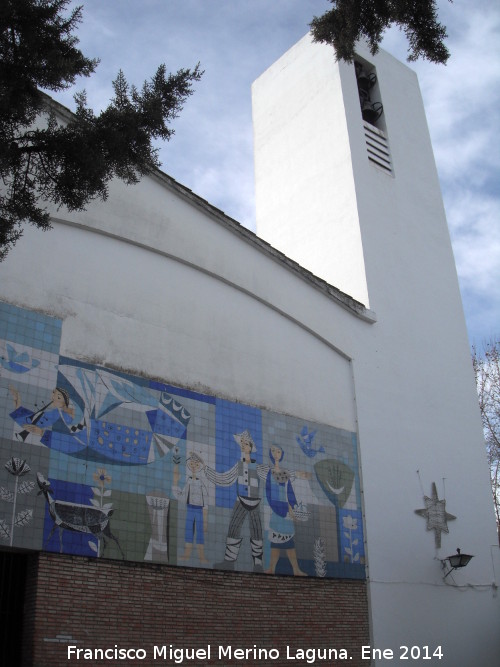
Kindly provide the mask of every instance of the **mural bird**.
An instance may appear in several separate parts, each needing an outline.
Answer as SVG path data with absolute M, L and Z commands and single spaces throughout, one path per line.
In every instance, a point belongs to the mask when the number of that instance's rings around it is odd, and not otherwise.
M 313 458 L 319 453 L 324 453 L 325 451 L 324 447 L 322 446 L 317 449 L 313 449 L 313 442 L 316 435 L 316 431 L 308 431 L 307 426 L 304 426 L 301 431 L 300 436 L 297 436 L 296 439 L 301 449 L 305 455 L 309 458 Z
M 6 345 L 7 355 L 7 359 L 1 356 L 0 361 L 2 367 L 9 371 L 20 374 L 28 371 L 39 366 L 40 361 L 31 357 L 27 352 L 18 353 L 13 346 L 7 343 Z

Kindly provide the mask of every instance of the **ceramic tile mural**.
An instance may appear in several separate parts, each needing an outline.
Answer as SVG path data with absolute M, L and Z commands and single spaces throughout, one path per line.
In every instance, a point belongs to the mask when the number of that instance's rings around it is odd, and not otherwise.
M 364 578 L 364 542 L 355 433 L 283 415 L 63 357 L 58 353 L 62 321 L 0 302 L 0 543 L 6 546 L 81 555 L 191 566 L 305 576 Z

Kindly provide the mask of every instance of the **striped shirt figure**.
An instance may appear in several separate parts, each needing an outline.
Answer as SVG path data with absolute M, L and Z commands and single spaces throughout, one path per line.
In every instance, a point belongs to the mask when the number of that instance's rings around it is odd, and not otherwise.
M 259 507 L 261 499 L 259 492 L 259 466 L 249 454 L 256 451 L 256 446 L 249 432 L 247 430 L 233 436 L 240 447 L 243 456 L 232 468 L 225 472 L 217 472 L 209 467 L 205 467 L 205 473 L 208 480 L 215 484 L 222 486 L 230 486 L 237 483 L 237 498 L 234 504 L 227 534 L 224 561 L 216 566 L 222 569 L 234 569 L 234 564 L 237 559 L 242 540 L 241 531 L 245 519 L 249 519 L 251 550 L 255 572 L 262 570 L 263 545 L 261 520 Z

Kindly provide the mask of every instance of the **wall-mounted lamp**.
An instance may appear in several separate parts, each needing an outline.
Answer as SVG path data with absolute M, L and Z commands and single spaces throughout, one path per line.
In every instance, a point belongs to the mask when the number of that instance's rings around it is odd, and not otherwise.
M 442 566 L 445 569 L 447 561 L 450 568 L 444 577 L 444 579 L 452 572 L 456 569 L 464 567 L 468 564 L 473 557 L 472 555 L 462 554 L 460 549 L 457 547 L 457 553 L 451 556 L 445 558 L 441 560 Z

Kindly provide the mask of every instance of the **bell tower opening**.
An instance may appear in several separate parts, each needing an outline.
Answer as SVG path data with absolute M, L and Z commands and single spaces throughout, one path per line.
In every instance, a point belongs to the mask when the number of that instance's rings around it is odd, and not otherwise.
M 375 67 L 367 61 L 358 56 L 354 61 L 355 73 L 362 117 L 368 158 L 373 165 L 392 175 L 393 171 L 391 160 L 384 111 Z

